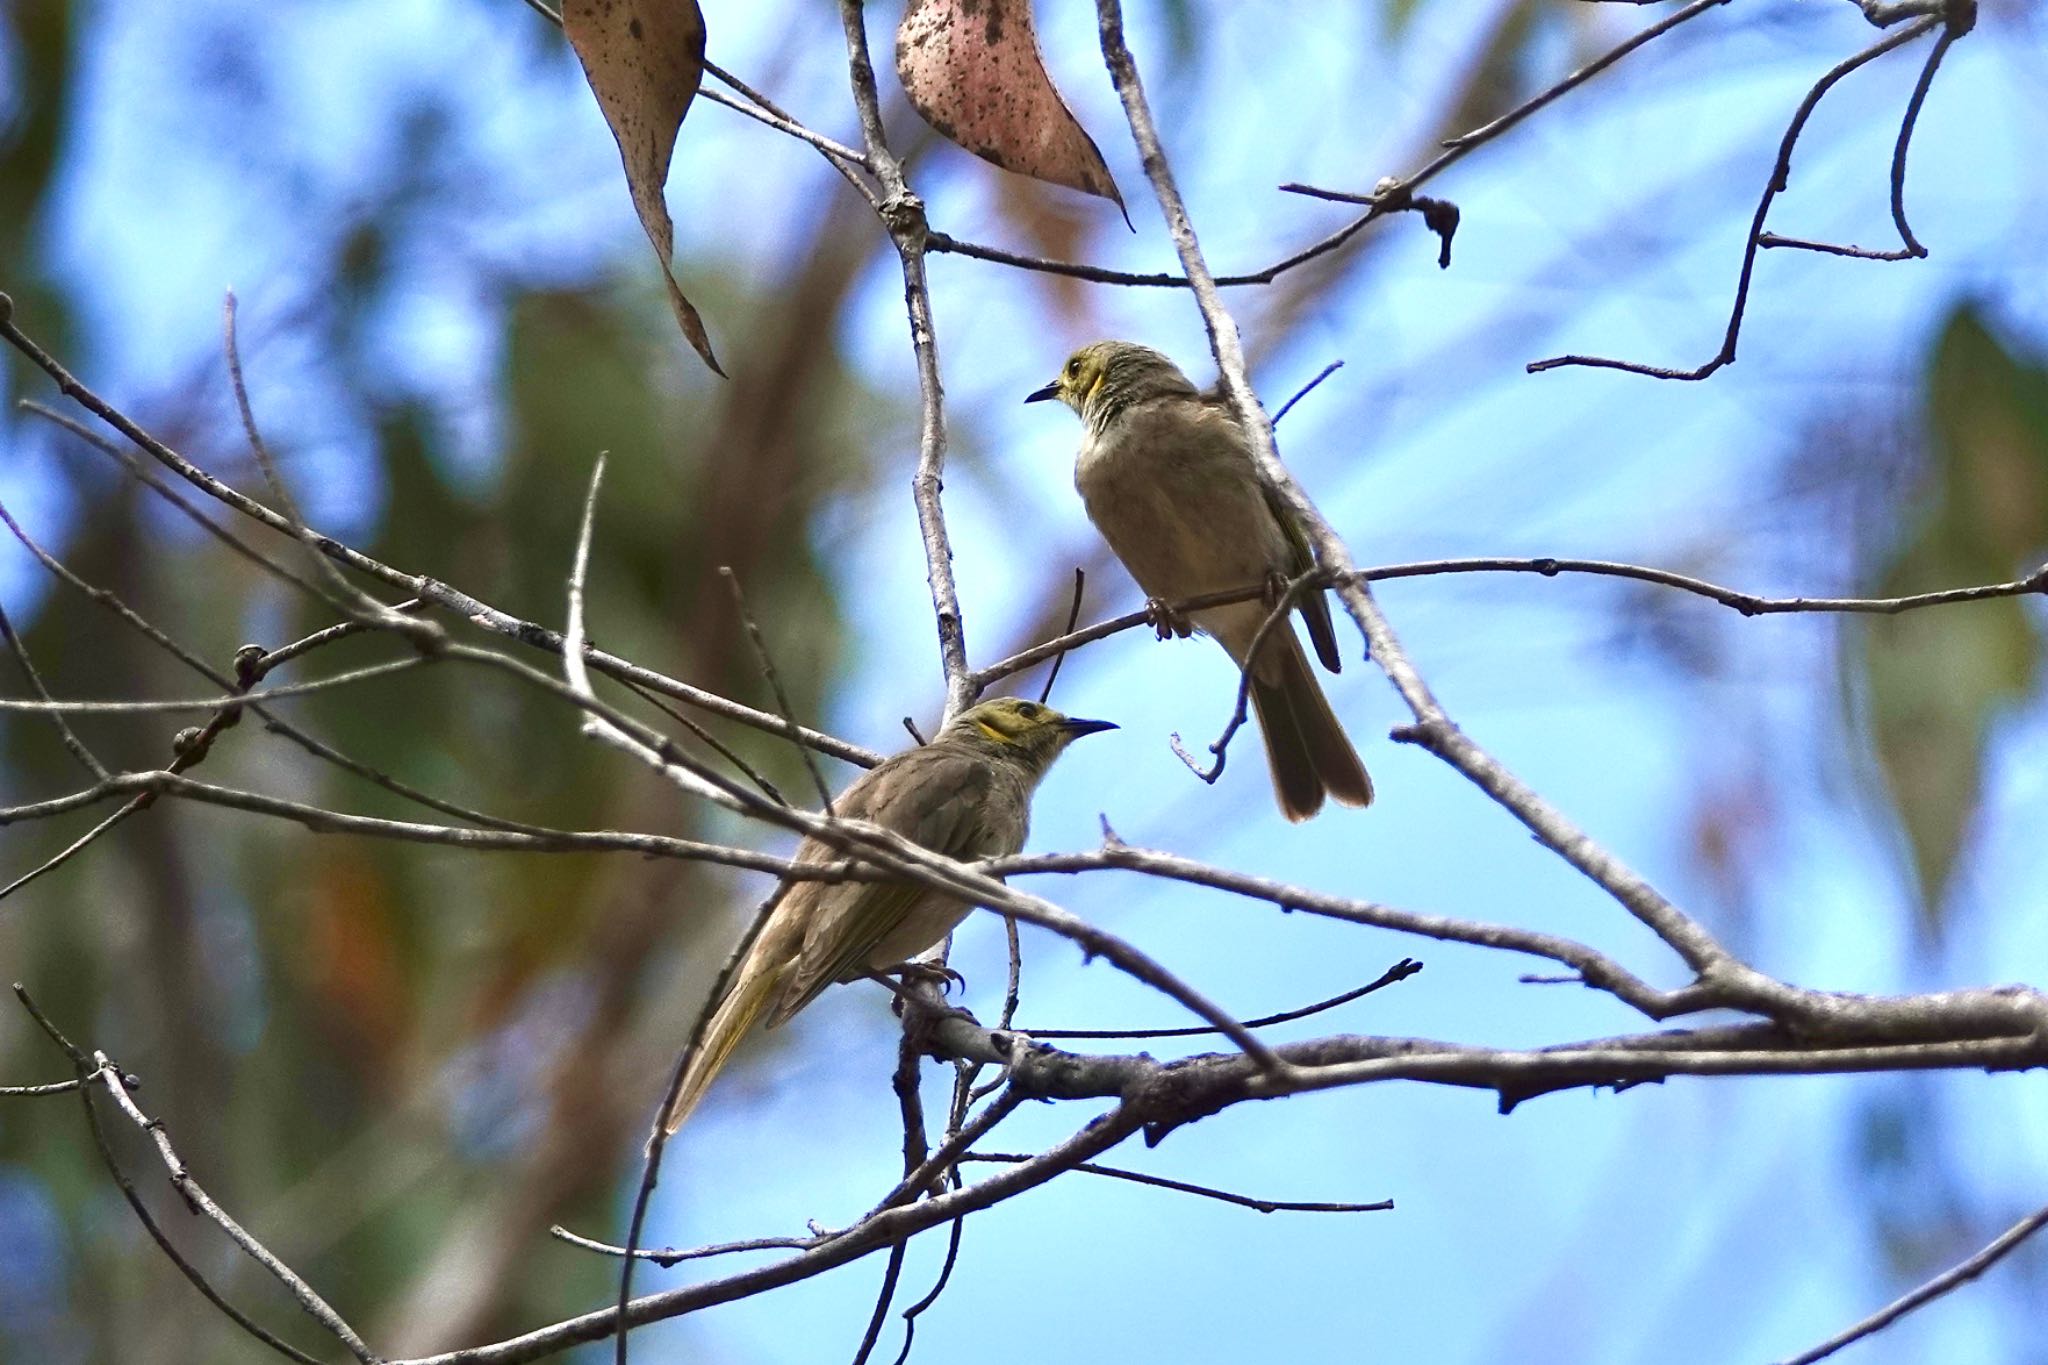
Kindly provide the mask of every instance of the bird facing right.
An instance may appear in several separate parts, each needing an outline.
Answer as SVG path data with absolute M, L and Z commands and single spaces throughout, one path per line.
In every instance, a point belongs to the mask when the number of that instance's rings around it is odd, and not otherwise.
M 765 1013 L 771 1027 L 795 1015 L 828 986 L 899 966 L 942 941 L 972 909 L 971 903 L 909 881 L 791 880 L 783 885 L 767 919 L 738 964 L 688 1057 L 663 1127 L 672 1135 L 692 1112 L 754 1021 Z M 1017 853 L 1027 837 L 1031 796 L 1051 765 L 1075 738 L 1114 728 L 1109 722 L 1070 718 L 1041 703 L 1001 697 L 979 703 L 954 716 L 929 743 L 893 756 L 857 779 L 831 805 L 836 817 L 867 821 L 953 859 L 974 860 Z M 816 837 L 807 837 L 794 855 L 796 864 L 828 864 L 843 855 Z
M 1279 585 L 1314 568 L 1313 553 L 1292 512 L 1270 495 L 1259 476 L 1247 437 L 1226 398 L 1199 390 L 1169 358 L 1150 347 L 1105 340 L 1076 350 L 1053 383 L 1027 396 L 1026 402 L 1057 398 L 1077 413 L 1085 427 L 1074 478 L 1090 518 L 1150 599 L 1159 605 L 1260 584 Z M 1289 821 L 1302 821 L 1319 812 L 1327 797 L 1360 808 L 1372 800 L 1371 781 L 1314 675 L 1292 627 L 1283 619 L 1267 632 L 1250 672 L 1249 693 L 1263 738 L 1278 804 Z M 1242 668 L 1274 602 L 1255 599 L 1191 612 L 1194 625 L 1211 634 Z M 1342 668 L 1327 601 L 1318 589 L 1300 600 L 1300 611 L 1321 661 L 1334 673 Z

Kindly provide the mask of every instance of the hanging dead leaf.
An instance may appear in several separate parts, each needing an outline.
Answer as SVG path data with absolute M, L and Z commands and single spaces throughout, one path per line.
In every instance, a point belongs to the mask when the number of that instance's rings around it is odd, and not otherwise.
M 1130 221 L 1120 194 L 1095 143 L 1075 119 L 1046 72 L 1036 37 L 1030 0 L 911 0 L 897 33 L 896 60 L 898 76 L 914 107 L 943 136 L 1002 168 L 1112 200 Z
M 686 339 L 711 369 L 723 377 L 699 314 L 683 293 L 672 270 L 673 227 L 663 194 L 677 132 L 702 79 L 706 31 L 698 0 L 562 0 L 562 25 L 617 143 L 634 206 L 661 265 L 672 309 Z

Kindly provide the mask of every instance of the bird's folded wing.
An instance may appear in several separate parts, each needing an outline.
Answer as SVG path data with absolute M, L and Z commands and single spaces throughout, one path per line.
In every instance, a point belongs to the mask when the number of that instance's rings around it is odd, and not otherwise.
M 935 752 L 928 746 L 914 772 L 899 772 L 897 782 L 874 785 L 872 799 L 838 806 L 839 815 L 867 820 L 945 856 L 967 859 L 989 856 L 987 817 L 996 773 L 988 761 L 972 755 Z M 800 954 L 770 1014 L 770 1025 L 781 1023 L 809 1004 L 826 986 L 865 970 L 871 953 L 931 891 L 919 884 L 905 881 L 849 883 L 823 889 L 825 898 L 812 920 Z
M 1318 658 L 1329 671 L 1339 674 L 1342 665 L 1327 595 L 1323 589 L 1317 588 L 1302 593 L 1298 606 Z M 1289 548 L 1289 562 L 1285 572 L 1290 579 L 1297 578 L 1315 567 L 1316 561 L 1312 548 L 1293 510 L 1262 481 L 1260 486 L 1269 510 L 1281 527 Z

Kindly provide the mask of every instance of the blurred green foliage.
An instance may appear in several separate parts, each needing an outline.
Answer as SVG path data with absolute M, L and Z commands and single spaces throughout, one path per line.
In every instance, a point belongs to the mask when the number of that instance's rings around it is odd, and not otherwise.
M 1910 612 L 1871 623 L 1850 658 L 1855 693 L 1867 699 L 1866 720 L 1910 853 L 1928 928 L 1938 929 L 1982 786 L 1986 751 L 2000 715 L 2039 686 L 2044 642 L 2037 613 L 2022 599 L 2006 598 L 1959 609 Z M 1895 596 L 2022 577 L 2038 568 L 2048 551 L 2048 366 L 2017 354 L 1997 337 L 1978 308 L 1964 306 L 1941 328 L 1924 380 L 1924 483 L 1915 504 L 1901 509 L 1897 536 L 1870 585 L 1874 595 Z

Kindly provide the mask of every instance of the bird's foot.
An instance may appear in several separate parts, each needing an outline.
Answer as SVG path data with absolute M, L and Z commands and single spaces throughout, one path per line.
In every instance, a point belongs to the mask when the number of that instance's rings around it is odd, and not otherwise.
M 963 975 L 945 964 L 921 961 L 908 961 L 886 969 L 886 974 L 898 977 L 904 986 L 920 983 L 933 984 L 939 987 L 942 994 L 947 994 L 954 985 L 965 989 L 966 982 Z
M 1269 569 L 1264 580 L 1262 590 L 1262 602 L 1270 610 L 1276 607 L 1284 600 L 1292 582 L 1286 574 L 1277 569 Z
M 1147 621 L 1153 628 L 1158 639 L 1189 638 L 1194 634 L 1195 628 L 1189 617 L 1162 598 L 1149 596 L 1145 603 L 1144 610 Z

